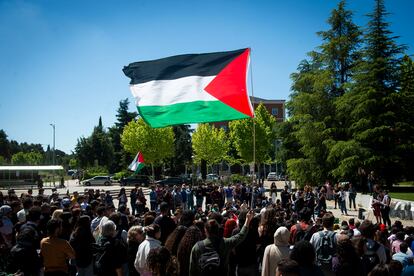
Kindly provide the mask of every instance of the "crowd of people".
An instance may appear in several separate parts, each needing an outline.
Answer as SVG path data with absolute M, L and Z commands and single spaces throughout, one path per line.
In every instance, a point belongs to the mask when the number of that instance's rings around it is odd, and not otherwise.
M 82 193 L 76 192 L 60 195 L 53 189 L 51 195 L 45 195 L 43 189 L 39 189 L 36 195 L 31 190 L 18 196 L 12 189 L 6 195 L 0 194 L 0 275 L 43 275 L 47 276 L 68 275 L 181 275 L 229 275 L 233 276 L 254 275 L 270 276 L 279 275 L 414 275 L 413 255 L 414 247 L 414 227 L 404 227 L 400 221 L 391 222 L 385 210 L 392 199 L 377 186 L 373 187 L 375 195 L 373 203 L 376 221 L 350 219 L 339 221 L 327 208 L 326 200 L 334 200 L 343 214 L 347 214 L 346 196 L 349 202 L 349 209 L 355 206 L 356 189 L 351 185 L 344 187 L 340 185 L 316 187 L 306 186 L 293 192 L 288 184 L 280 192 L 274 183 L 266 190 L 262 183 L 258 185 L 248 185 L 241 183 L 226 185 L 201 183 L 194 187 L 186 185 L 170 187 L 154 186 L 149 189 L 149 194 L 138 186 L 127 192 L 123 186 L 115 197 L 108 191 L 87 189 Z

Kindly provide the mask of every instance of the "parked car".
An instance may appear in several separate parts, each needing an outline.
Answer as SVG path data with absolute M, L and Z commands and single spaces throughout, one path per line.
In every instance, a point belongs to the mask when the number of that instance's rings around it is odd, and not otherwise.
M 103 185 L 108 186 L 112 184 L 112 182 L 109 176 L 95 176 L 95 177 L 82 181 L 82 184 L 86 186 L 88 186 Z
M 180 185 L 184 184 L 185 181 L 180 177 L 169 177 L 162 180 L 159 180 L 154 183 L 159 184 L 163 186 L 165 185 L 170 186 L 176 185 Z
M 270 181 L 275 181 L 279 180 L 279 176 L 277 176 L 276 172 L 270 172 L 267 177 L 267 180 Z
M 145 175 L 133 175 L 126 178 L 124 178 L 120 180 L 120 184 L 124 186 L 131 185 L 149 186 L 149 185 L 151 182 L 151 180 L 149 176 Z
M 219 180 L 219 176 L 216 174 L 207 174 L 206 177 L 206 181 L 217 181 Z

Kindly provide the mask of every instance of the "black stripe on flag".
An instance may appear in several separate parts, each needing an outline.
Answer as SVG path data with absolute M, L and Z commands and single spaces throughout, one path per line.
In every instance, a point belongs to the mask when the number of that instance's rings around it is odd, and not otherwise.
M 198 54 L 191 54 L 179 55 L 155 60 L 136 62 L 124 67 L 123 70 L 124 74 L 131 79 L 130 84 L 136 84 L 143 83 L 154 80 L 171 80 L 189 76 L 215 76 L 235 58 L 245 51 L 247 49 L 242 49 L 233 51 Z

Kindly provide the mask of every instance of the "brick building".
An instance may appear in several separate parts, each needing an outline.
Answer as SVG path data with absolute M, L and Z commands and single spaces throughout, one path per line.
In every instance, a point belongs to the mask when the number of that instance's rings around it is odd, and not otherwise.
M 258 97 L 254 97 L 250 96 L 250 100 L 255 110 L 255 108 L 262 102 L 270 114 L 274 116 L 277 122 L 283 122 L 285 119 L 285 100 L 271 100 L 263 99 Z M 219 128 L 223 128 L 228 131 L 228 121 L 224 121 L 222 122 L 218 122 L 212 123 L 215 127 Z

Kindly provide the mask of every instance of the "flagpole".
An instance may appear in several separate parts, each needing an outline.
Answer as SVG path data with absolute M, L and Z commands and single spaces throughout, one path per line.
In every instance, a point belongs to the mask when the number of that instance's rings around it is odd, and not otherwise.
M 253 208 L 253 203 L 254 198 L 253 193 L 253 187 L 255 176 L 255 168 L 256 154 L 255 152 L 256 148 L 255 129 L 255 108 L 254 97 L 253 80 L 252 61 L 251 57 L 252 55 L 252 50 L 250 47 L 250 58 L 249 62 L 250 72 L 250 79 L 251 91 L 253 106 L 253 171 L 251 193 L 251 208 Z

